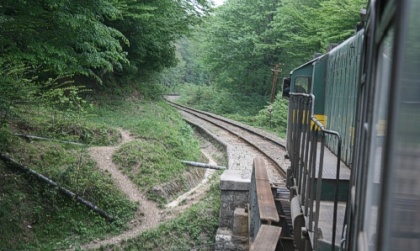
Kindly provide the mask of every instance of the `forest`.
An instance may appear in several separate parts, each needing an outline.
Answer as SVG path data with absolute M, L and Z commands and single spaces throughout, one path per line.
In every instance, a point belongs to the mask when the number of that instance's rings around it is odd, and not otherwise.
M 317 53 L 325 52 L 330 45 L 337 43 L 352 35 L 359 20 L 358 13 L 367 1 L 359 0 L 318 0 L 314 1 L 304 0 L 257 0 L 253 1 L 239 0 L 230 0 L 215 9 L 208 0 L 149 0 L 133 0 L 56 1 L 52 0 L 18 1 L 4 0 L 0 6 L 0 74 L 2 78 L 0 89 L 1 97 L 0 101 L 1 117 L 0 124 L 4 127 L 14 103 L 20 100 L 37 102 L 46 101 L 53 104 L 58 97 L 65 101 L 71 93 L 62 89 L 80 93 L 87 90 L 92 90 L 91 96 L 97 96 L 97 92 L 122 93 L 131 87 L 136 88 L 145 96 L 156 96 L 162 86 L 171 87 L 183 84 L 205 85 L 228 91 L 230 95 L 265 97 L 271 95 L 272 69 L 279 63 L 280 76 L 286 76 L 291 69 L 313 57 Z
M 87 147 L 70 146 L 55 142 L 36 142 L 20 136 L 33 135 L 56 140 L 83 144 L 87 146 L 114 145 L 120 141 L 117 128 L 123 128 L 150 141 L 128 147 L 113 158 L 123 166 L 129 163 L 150 163 L 154 166 L 164 166 L 182 156 L 194 160 L 199 155 L 198 143 L 193 137 L 193 131 L 161 99 L 163 93 L 181 93 L 180 102 L 267 129 L 284 136 L 286 121 L 287 101 L 281 98 L 281 81 L 290 71 L 352 35 L 360 22 L 359 9 L 366 7 L 367 0 L 225 0 L 223 5 L 217 6 L 210 0 L 1 0 L 0 5 L 0 153 L 13 158 L 47 175 L 113 213 L 119 219 L 109 227 L 101 219 L 82 216 L 84 210 L 61 198 L 56 191 L 38 184 L 32 179 L 8 169 L 0 162 L 0 248 L 21 250 L 34 249 L 52 250 L 67 247 L 69 243 L 79 243 L 102 237 L 107 233 L 123 231 L 134 213 L 136 207 L 111 186 L 108 178 L 90 170 L 95 165 L 88 156 Z M 162 204 L 162 199 L 151 193 L 151 187 L 168 180 L 182 170 L 183 166 L 174 166 L 170 171 L 149 171 L 146 181 L 137 181 L 149 198 Z M 211 240 L 215 218 L 204 218 L 208 221 L 195 224 L 207 230 Z M 158 163 L 149 156 L 154 150 L 165 154 L 165 163 Z M 193 234 L 189 234 L 192 239 L 181 241 L 184 246 L 197 244 Z M 71 217 L 70 228 L 64 228 L 62 221 Z M 160 234 L 150 233 L 141 237 L 146 243 L 148 238 Z M 201 211 L 197 209 L 189 216 L 195 220 Z M 186 215 L 179 224 L 187 224 L 190 220 Z M 144 150 L 152 144 L 160 145 L 156 148 Z M 164 231 L 170 231 L 176 227 L 167 226 Z M 211 216 L 217 218 L 217 207 Z M 277 81 L 272 83 L 277 69 Z

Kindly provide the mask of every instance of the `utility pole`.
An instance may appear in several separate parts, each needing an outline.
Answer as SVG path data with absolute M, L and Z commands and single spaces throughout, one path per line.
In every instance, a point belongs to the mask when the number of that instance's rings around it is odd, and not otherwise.
M 278 73 L 282 71 L 283 70 L 279 68 L 280 66 L 280 64 L 276 64 L 274 69 L 271 69 L 271 70 L 273 73 L 274 74 L 273 79 L 271 94 L 271 103 L 273 103 L 276 95 L 277 85 L 277 83 Z

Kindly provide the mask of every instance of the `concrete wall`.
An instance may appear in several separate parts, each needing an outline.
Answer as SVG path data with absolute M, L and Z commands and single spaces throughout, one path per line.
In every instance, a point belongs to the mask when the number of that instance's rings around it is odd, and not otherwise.
M 250 179 L 251 179 L 251 170 L 226 170 L 222 175 L 220 180 L 221 198 L 221 204 L 219 226 L 216 236 L 216 243 L 215 250 L 248 250 L 248 239 L 247 224 L 248 226 L 247 215 L 245 209 L 248 203 Z

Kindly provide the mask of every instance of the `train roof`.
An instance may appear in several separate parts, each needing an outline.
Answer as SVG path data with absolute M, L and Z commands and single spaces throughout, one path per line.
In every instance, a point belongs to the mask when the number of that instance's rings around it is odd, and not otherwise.
M 358 36 L 363 36 L 364 32 L 364 29 L 361 29 L 361 30 L 357 32 L 353 35 L 341 43 L 336 46 L 328 52 L 317 57 L 295 68 L 290 72 L 290 75 L 292 75 L 294 71 L 295 71 L 302 68 L 307 66 L 317 61 L 327 55 L 329 55 L 340 49 L 342 47 L 346 45 L 352 41 Z
M 292 75 L 294 71 L 307 66 L 307 65 L 311 64 L 316 61 L 323 57 L 324 56 L 326 55 L 324 54 L 322 54 L 322 55 L 315 58 L 295 68 L 290 72 L 290 75 Z
M 344 41 L 332 49 L 326 54 L 332 54 L 336 52 L 338 50 L 344 46 L 345 46 L 349 43 L 350 43 L 355 40 L 358 36 L 363 36 L 365 31 L 364 29 L 360 29 L 362 30 L 358 31 L 350 37 L 348 38 Z

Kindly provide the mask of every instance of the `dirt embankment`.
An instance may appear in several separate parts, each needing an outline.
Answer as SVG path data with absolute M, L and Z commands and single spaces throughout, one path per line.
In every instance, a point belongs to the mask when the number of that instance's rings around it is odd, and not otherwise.
M 149 229 L 155 228 L 161 223 L 175 217 L 192 205 L 198 202 L 205 194 L 209 187 L 208 181 L 214 172 L 213 170 L 208 170 L 192 168 L 189 172 L 184 173 L 182 177 L 176 179 L 172 182 L 165 183 L 156 187 L 156 190 L 160 190 L 164 196 L 170 198 L 179 193 L 181 187 L 188 187 L 188 191 L 166 205 L 164 209 L 158 208 L 156 203 L 147 199 L 146 197 L 128 177 L 122 173 L 112 161 L 112 155 L 121 145 L 134 140 L 128 131 L 120 130 L 122 138 L 122 142 L 118 146 L 92 147 L 89 150 L 90 155 L 97 163 L 98 168 L 106 172 L 110 173 L 117 187 L 127 195 L 130 200 L 139 204 L 138 210 L 135 216 L 131 221 L 129 230 L 122 233 L 116 236 L 112 236 L 103 240 L 96 240 L 80 247 L 83 249 L 96 249 L 106 245 L 117 244 L 124 240 L 133 238 L 137 236 L 141 233 Z M 213 149 L 205 148 L 202 151 L 204 155 L 209 161 L 210 164 L 216 165 L 216 162 L 211 158 Z

